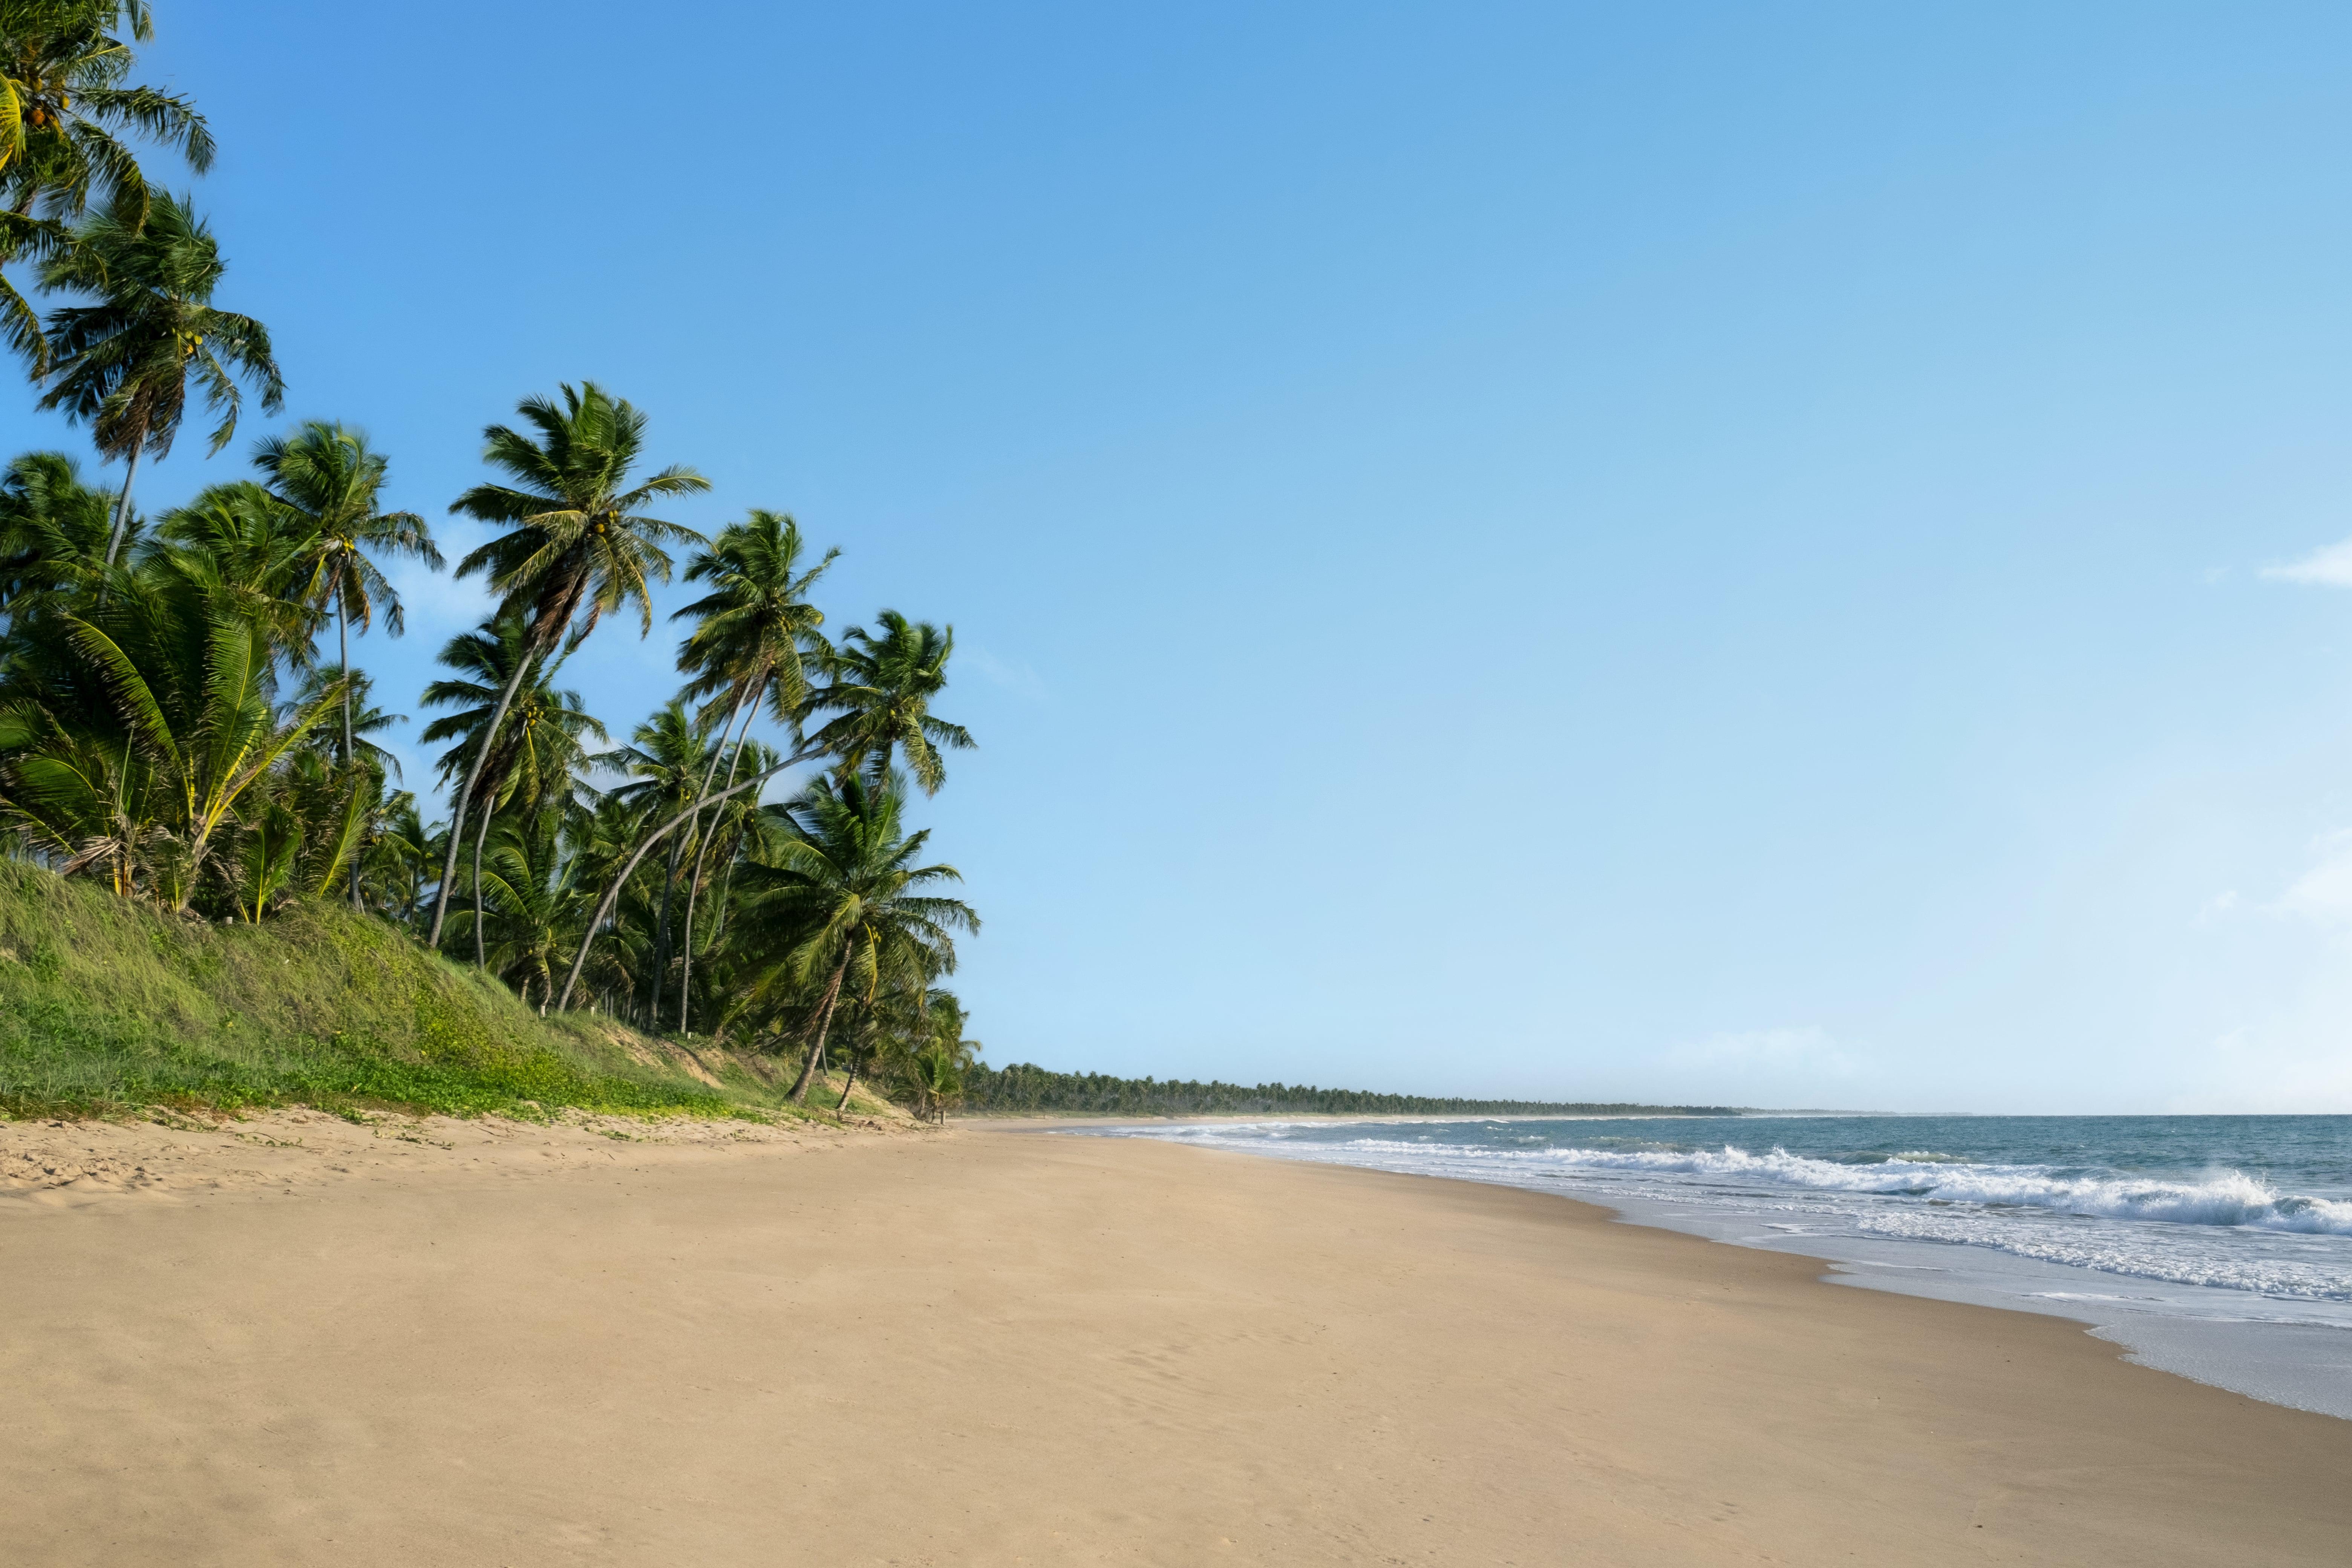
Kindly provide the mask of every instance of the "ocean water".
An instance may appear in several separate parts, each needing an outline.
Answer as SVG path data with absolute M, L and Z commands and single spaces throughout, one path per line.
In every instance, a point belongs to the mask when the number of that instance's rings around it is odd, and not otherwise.
M 1402 1121 L 1162 1124 L 1088 1130 L 1255 1153 L 1554 1191 L 1615 1208 L 1625 1217 L 1729 1242 L 1830 1258 L 1839 1282 L 2074 1317 L 2147 1363 L 2272 1401 L 2352 1418 L 2352 1117 L 2069 1117 L 1756 1115 L 1717 1118 Z

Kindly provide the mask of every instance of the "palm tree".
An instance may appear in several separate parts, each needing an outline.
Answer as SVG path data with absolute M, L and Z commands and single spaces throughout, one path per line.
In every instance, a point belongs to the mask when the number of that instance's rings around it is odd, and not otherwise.
M 635 603 L 641 612 L 641 637 L 652 627 L 648 579 L 668 580 L 671 563 L 662 542 L 707 542 L 694 531 L 646 515 L 642 509 L 659 499 L 707 491 L 709 482 L 690 469 L 673 465 L 632 488 L 624 488 L 644 448 L 645 416 L 627 402 L 612 398 L 593 383 L 562 386 L 562 405 L 534 395 L 518 405 L 519 414 L 539 433 L 536 440 L 502 425 L 487 427 L 484 460 L 516 482 L 478 485 L 453 503 L 450 510 L 510 529 L 465 558 L 457 571 L 460 577 L 482 571 L 501 600 L 501 612 L 529 616 L 525 652 L 484 731 L 472 768 L 453 805 L 450 844 L 427 945 L 437 948 L 456 863 L 457 845 L 478 777 L 526 668 L 550 650 L 569 626 L 573 647 L 592 633 L 601 617 Z
M 727 699 L 730 707 L 684 836 L 674 841 L 663 893 L 656 967 L 666 963 L 670 889 L 681 845 L 694 837 L 700 812 L 709 801 L 721 752 L 730 756 L 728 784 L 744 753 L 740 744 L 728 745 L 739 711 L 746 735 L 763 695 L 776 721 L 796 730 L 808 695 L 807 665 L 830 654 L 822 637 L 823 614 L 808 602 L 808 593 L 840 553 L 833 548 L 812 569 L 797 570 L 806 544 L 794 519 L 756 508 L 740 523 L 730 525 L 688 566 L 686 581 L 710 583 L 713 591 L 672 616 L 697 623 L 679 652 L 678 667 L 692 678 L 686 695 L 698 700 Z M 710 839 L 703 838 L 688 879 L 681 949 L 679 1030 L 689 1030 L 693 919 Z
M 587 712 L 578 692 L 553 689 L 554 666 L 541 666 L 539 678 L 518 692 L 523 674 L 533 668 L 527 623 L 510 615 L 450 639 L 437 658 L 458 675 L 429 685 L 421 698 L 425 706 L 458 709 L 427 725 L 420 737 L 425 743 L 457 741 L 436 763 L 445 785 L 463 769 L 492 803 L 476 820 L 473 898 L 478 912 L 483 847 L 499 799 L 520 800 L 529 808 L 572 792 L 589 760 L 580 737 L 607 738 L 602 723 Z M 436 907 L 436 930 L 446 908 L 460 841 L 457 822 L 453 820 Z M 501 716 L 514 721 L 499 740 L 491 741 L 491 726 Z
M 384 795 L 371 807 L 357 851 L 363 888 L 373 908 L 404 926 L 413 922 L 422 900 L 424 879 L 429 866 L 429 837 L 412 792 L 397 791 Z
M 142 225 L 116 208 L 94 214 L 77 226 L 73 244 L 43 267 L 43 286 L 93 296 L 96 303 L 60 308 L 52 314 L 48 333 L 58 359 L 55 383 L 37 405 L 90 424 L 100 453 L 125 460 L 126 473 L 107 564 L 112 564 L 141 452 L 167 456 L 186 411 L 189 377 L 194 376 L 208 407 L 221 416 L 209 438 L 215 453 L 231 439 L 241 407 L 240 377 L 258 385 L 265 413 L 282 407 L 283 384 L 265 327 L 251 317 L 215 309 L 211 299 L 226 269 L 215 239 L 186 198 L 168 194 L 153 201 Z
M 163 514 L 148 553 L 155 568 L 199 581 L 215 603 L 268 630 L 275 653 L 298 668 L 315 662 L 315 639 L 322 611 L 299 595 L 307 533 L 301 522 L 254 480 L 238 480 L 207 487 L 190 501 Z
M 687 918 L 680 931 L 678 1030 L 688 1034 L 696 1010 L 714 999 L 723 1005 L 726 974 L 732 967 L 725 945 L 734 876 L 747 856 L 756 856 L 773 833 L 755 798 L 739 795 L 721 801 L 716 794 L 711 798 L 719 802 L 696 816 L 693 826 L 698 837 L 692 876 L 688 880 Z M 740 770 L 760 774 L 789 763 L 792 757 L 746 737 L 727 751 L 724 789 L 730 789 Z M 693 990 L 700 966 L 708 958 L 719 961 L 698 1002 Z M 712 917 L 707 931 L 696 922 L 696 914 L 707 904 Z
M 242 802 L 341 699 L 332 689 L 282 721 L 268 700 L 276 652 L 268 626 L 234 613 L 211 574 L 158 569 L 113 603 L 85 616 L 59 613 L 44 669 L 16 671 L 0 700 L 0 752 L 9 754 L 5 806 L 38 843 L 61 858 L 63 872 L 103 868 L 121 892 L 142 891 L 170 911 L 187 910 L 225 837 L 234 835 Z
M 961 879 L 952 867 L 913 865 L 929 834 L 902 835 L 903 783 L 895 773 L 874 782 L 858 776 L 815 779 L 786 807 L 787 832 L 775 851 L 777 866 L 757 871 L 744 921 L 757 925 L 762 946 L 772 954 L 761 984 L 808 998 L 806 1053 L 791 1097 L 803 1103 L 824 1051 L 826 1034 L 845 986 L 870 1007 L 887 986 L 921 987 L 956 965 L 951 931 L 978 931 L 979 918 L 961 901 L 917 890 Z
M 574 936 L 586 902 L 579 883 L 580 856 L 564 850 L 561 830 L 563 811 L 553 805 L 504 820 L 490 857 L 491 871 L 487 882 L 492 897 L 487 916 L 478 904 L 473 915 L 478 922 L 487 921 L 490 967 L 529 1003 L 535 984 L 542 1013 L 551 995 L 553 970 Z
M 959 999 L 948 991 L 934 989 L 925 996 L 924 1016 L 914 1032 L 913 1049 L 906 1063 L 906 1076 L 915 1096 L 917 1114 L 942 1122 L 946 1110 L 962 1099 L 966 1071 L 976 1061 L 982 1047 L 980 1042 L 964 1037 L 967 1016 Z
M 809 699 L 812 711 L 838 714 L 809 738 L 810 747 L 838 756 L 845 777 L 870 770 L 878 780 L 888 773 L 894 748 L 926 795 L 937 793 L 946 776 L 938 748 L 971 749 L 975 743 L 963 728 L 931 716 L 928 704 L 946 684 L 946 665 L 953 646 L 952 626 L 942 630 L 927 623 L 911 623 L 898 612 L 885 610 L 878 616 L 879 637 L 853 626 L 828 662 L 829 682 Z
M 74 459 L 61 453 L 29 453 L 14 459 L 0 477 L 0 612 L 20 620 L 26 597 L 50 595 L 81 581 L 105 544 L 112 498 L 84 484 Z
M 202 116 L 183 98 L 124 82 L 134 58 L 120 30 L 138 43 L 152 38 L 146 0 L 0 0 L 0 261 L 53 258 L 66 240 L 61 220 L 80 217 L 93 200 L 122 212 L 134 228 L 144 224 L 151 205 L 144 174 L 119 135 L 129 132 L 175 149 L 198 174 L 210 167 L 215 146 Z M 50 371 L 48 346 L 34 310 L 14 286 L 0 277 L 0 333 L 26 359 L 36 381 Z
M 673 700 L 635 730 L 629 744 L 593 759 L 598 767 L 625 774 L 632 781 L 609 791 L 613 797 L 648 822 L 662 821 L 707 795 L 719 756 L 707 724 L 698 724 L 688 713 L 683 700 Z M 691 816 L 687 833 L 672 838 L 659 904 L 653 961 L 647 981 L 647 1016 L 657 1027 L 666 971 L 669 956 L 668 892 L 686 837 L 692 833 Z
M 378 507 L 388 459 L 369 449 L 364 433 L 343 425 L 308 420 L 290 436 L 268 437 L 257 447 L 254 463 L 267 476 L 269 493 L 310 530 L 299 595 L 306 603 L 334 608 L 339 637 L 337 665 L 347 669 L 349 624 L 355 619 L 364 633 L 380 607 L 390 636 L 404 632 L 404 608 L 396 592 L 367 552 L 417 558 L 437 571 L 444 562 L 423 519 L 413 512 L 383 512 Z M 343 762 L 353 758 L 352 711 L 347 700 L 342 715 Z
M 357 762 L 394 779 L 404 776 L 400 760 L 373 739 L 409 721 L 408 717 L 373 706 L 373 678 L 364 670 L 347 670 L 340 665 L 319 664 L 303 668 L 293 706 L 303 706 L 320 694 L 347 681 L 342 734 L 340 739 L 326 731 L 314 731 L 309 745 L 347 763 Z

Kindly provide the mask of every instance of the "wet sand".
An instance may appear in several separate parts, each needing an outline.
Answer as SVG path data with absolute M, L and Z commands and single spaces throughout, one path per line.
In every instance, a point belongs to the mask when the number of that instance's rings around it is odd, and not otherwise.
M 343 1123 L 275 1117 L 223 1133 L 0 1124 L 0 1563 L 87 1564 L 1372 1563 L 2341 1564 L 2352 1537 L 2352 1423 L 2277 1408 L 2133 1365 L 2067 1321 L 1821 1285 L 1816 1264 L 1612 1223 L 1599 1210 L 1544 1194 L 1119 1141 L 980 1131 L 856 1135 L 709 1130 L 683 1142 L 626 1142 L 611 1128 Z

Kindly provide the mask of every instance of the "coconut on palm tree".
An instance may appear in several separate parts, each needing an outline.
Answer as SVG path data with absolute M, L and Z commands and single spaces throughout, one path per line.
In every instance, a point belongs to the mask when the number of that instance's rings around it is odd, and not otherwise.
M 89 425 L 100 453 L 125 461 L 125 477 L 107 559 L 110 566 L 120 542 L 140 455 L 167 456 L 186 413 L 191 378 L 216 420 L 208 440 L 215 453 L 230 440 L 242 407 L 241 380 L 257 384 L 265 413 L 282 406 L 283 384 L 265 327 L 251 317 L 217 309 L 211 300 L 226 268 L 215 238 L 185 197 L 167 194 L 153 201 L 142 226 L 117 208 L 93 214 L 76 227 L 73 243 L 42 268 L 44 287 L 89 296 L 92 303 L 62 307 L 52 312 L 47 334 L 56 356 L 55 381 L 37 405 Z
M 509 530 L 460 562 L 457 576 L 483 573 L 505 612 L 527 617 L 525 652 L 485 728 L 472 768 L 453 805 L 451 839 L 427 944 L 437 948 L 456 865 L 457 846 L 480 774 L 524 673 L 569 631 L 573 647 L 591 634 L 603 616 L 634 605 L 641 611 L 641 637 L 652 627 L 648 580 L 667 581 L 672 567 L 664 542 L 706 542 L 696 531 L 646 514 L 644 509 L 661 499 L 707 491 L 709 482 L 689 468 L 673 465 L 632 486 L 628 478 L 643 453 L 646 416 L 627 402 L 612 398 L 593 383 L 562 386 L 561 403 L 533 396 L 517 405 L 536 437 L 500 425 L 486 429 L 484 460 L 513 482 L 476 485 L 452 504 L 451 510 Z

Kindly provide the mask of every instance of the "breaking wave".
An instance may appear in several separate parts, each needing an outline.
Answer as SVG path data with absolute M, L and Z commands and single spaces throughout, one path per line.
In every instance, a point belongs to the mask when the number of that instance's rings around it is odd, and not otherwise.
M 1717 1150 L 1553 1148 L 1545 1150 L 1451 1148 L 1444 1152 L 1453 1159 L 1523 1163 L 1568 1170 L 1609 1171 L 1687 1176 L 1812 1190 L 1910 1197 L 1932 1204 L 2041 1209 L 2091 1217 L 2253 1228 L 2305 1234 L 2352 1236 L 2352 1202 L 2281 1193 L 2257 1177 L 2236 1171 L 2214 1172 L 2194 1181 L 2144 1179 L 2109 1173 L 2073 1173 L 2039 1166 L 1972 1164 L 1941 1154 L 1914 1152 L 1864 1164 L 1796 1154 L 1779 1147 L 1759 1154 L 1727 1144 Z M 1346 1146 L 1369 1153 L 1429 1154 L 1427 1143 L 1358 1138 Z

